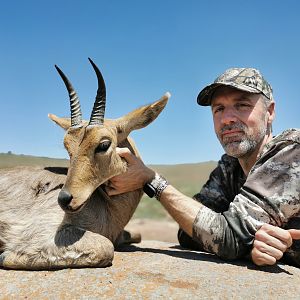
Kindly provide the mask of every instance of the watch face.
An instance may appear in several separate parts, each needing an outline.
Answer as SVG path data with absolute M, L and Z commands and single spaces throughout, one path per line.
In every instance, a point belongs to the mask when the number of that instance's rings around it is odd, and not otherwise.
M 147 183 L 146 183 L 143 188 L 143 190 L 150 198 L 154 197 L 156 191 L 154 187 L 151 184 Z

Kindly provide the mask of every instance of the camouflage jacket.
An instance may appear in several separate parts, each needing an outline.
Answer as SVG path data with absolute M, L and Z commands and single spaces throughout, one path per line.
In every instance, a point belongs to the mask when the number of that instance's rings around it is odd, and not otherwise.
M 273 138 L 264 148 L 259 158 L 246 178 L 238 160 L 227 155 L 223 155 L 216 168 L 211 174 L 209 179 L 198 194 L 193 197 L 204 205 L 200 210 L 193 224 L 193 238 L 203 250 L 214 253 L 225 259 L 235 259 L 246 255 L 251 251 L 255 233 L 264 222 L 284 228 L 295 228 L 300 229 L 300 129 L 290 129 Z M 294 241 L 292 247 L 285 253 L 296 265 L 300 265 L 300 241 Z

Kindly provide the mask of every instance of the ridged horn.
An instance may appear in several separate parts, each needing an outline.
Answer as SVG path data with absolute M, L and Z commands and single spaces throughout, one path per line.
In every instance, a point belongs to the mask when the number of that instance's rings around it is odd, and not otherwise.
M 88 58 L 94 69 L 96 73 L 98 80 L 98 87 L 96 96 L 94 104 L 89 123 L 89 125 L 102 125 L 104 121 L 105 108 L 106 102 L 106 89 L 104 80 L 100 71 L 98 68 L 90 58 Z
M 56 64 L 55 67 L 59 74 L 63 80 L 68 91 L 70 100 L 71 118 L 71 127 L 73 127 L 81 125 L 82 121 L 82 114 L 79 99 L 76 92 L 73 87 L 72 85 L 66 76 Z

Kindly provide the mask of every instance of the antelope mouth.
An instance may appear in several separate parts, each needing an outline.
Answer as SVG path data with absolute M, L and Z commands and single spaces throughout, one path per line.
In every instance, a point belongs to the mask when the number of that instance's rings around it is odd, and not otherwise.
M 91 199 L 95 193 L 99 193 L 101 197 L 101 199 L 103 199 L 107 201 L 111 199 L 110 198 L 106 191 L 106 183 L 102 183 L 104 184 L 99 185 L 91 195 L 80 205 L 75 208 L 69 205 L 66 210 L 69 213 L 77 213 L 81 211 L 88 203 Z
M 74 208 L 70 205 L 69 205 L 65 208 L 62 207 L 62 208 L 66 213 L 70 214 L 74 214 L 80 212 L 84 207 L 86 204 L 86 200 L 85 202 L 75 208 Z
M 70 205 L 68 208 L 68 212 L 71 213 L 76 213 L 82 210 L 83 208 L 86 204 L 86 202 L 83 203 L 77 207 L 76 208 L 72 208 Z

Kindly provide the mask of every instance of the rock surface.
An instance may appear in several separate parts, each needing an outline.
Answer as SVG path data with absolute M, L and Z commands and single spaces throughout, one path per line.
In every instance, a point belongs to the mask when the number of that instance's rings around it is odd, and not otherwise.
M 132 219 L 125 228 L 127 230 L 140 233 L 143 240 L 154 240 L 161 241 L 165 242 L 178 243 L 177 234 L 179 226 L 175 221 L 169 220 L 142 219 Z
M 105 268 L 67 269 L 55 271 L 16 271 L 0 269 L 0 299 L 196 299 L 284 299 L 300 299 L 300 269 L 291 266 L 283 265 L 259 268 L 246 261 L 241 261 L 229 263 L 222 261 L 213 255 L 183 249 L 173 243 L 147 240 L 135 245 L 127 246 L 116 252 L 112 267 Z

